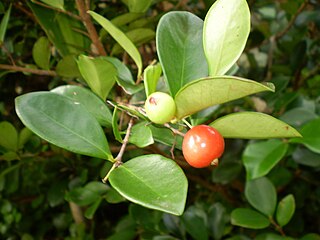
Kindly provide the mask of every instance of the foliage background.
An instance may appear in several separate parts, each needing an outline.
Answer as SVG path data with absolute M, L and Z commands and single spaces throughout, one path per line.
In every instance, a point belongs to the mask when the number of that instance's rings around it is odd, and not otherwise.
M 88 31 L 80 20 L 69 15 L 79 16 L 79 10 L 74 1 L 64 1 L 67 14 L 61 10 L 60 19 L 55 19 L 59 23 L 38 22 L 38 18 L 43 14 L 41 19 L 49 19 L 53 11 L 60 11 L 43 5 L 45 1 L 33 3 L 26 1 L 4 1 L 0 3 L 0 12 L 3 19 L 11 5 L 11 13 L 5 34 L 1 33 L 0 71 L 0 121 L 10 122 L 16 129 L 8 132 L 0 131 L 0 236 L 4 239 L 254 239 L 285 239 L 284 235 L 297 239 L 319 239 L 320 225 L 320 184 L 319 180 L 320 158 L 320 96 L 320 5 L 316 0 L 279 1 L 257 0 L 248 2 L 252 17 L 252 28 L 245 51 L 238 62 L 239 68 L 237 75 L 258 81 L 270 81 L 276 84 L 276 94 L 261 94 L 222 105 L 210 118 L 244 110 L 252 110 L 268 113 L 287 122 L 301 131 L 308 142 L 279 145 L 277 149 L 273 149 L 274 143 L 267 141 L 227 140 L 226 152 L 218 169 L 191 169 L 184 161 L 180 152 L 176 151 L 176 160 L 183 169 L 189 179 L 189 190 L 186 211 L 181 217 L 147 209 L 126 201 L 111 188 L 105 186 L 99 181 L 110 166 L 101 160 L 73 154 L 49 144 L 24 129 L 14 110 L 14 98 L 24 93 L 42 90 L 49 90 L 57 86 L 67 84 L 78 84 L 79 73 L 72 60 L 62 65 L 61 61 L 71 54 L 78 55 L 82 53 L 104 55 L 103 49 L 90 47 L 90 39 L 81 32 Z M 242 228 L 231 224 L 231 212 L 238 207 L 249 207 L 251 203 L 245 192 L 247 171 L 245 163 L 253 153 L 255 158 L 268 161 L 276 159 L 276 164 L 266 176 L 276 186 L 278 201 L 289 194 L 293 194 L 295 201 L 295 212 L 290 222 L 280 229 L 277 224 L 262 230 Z M 129 21 L 127 17 L 117 22 L 124 32 L 144 28 L 143 32 L 132 33 L 132 39 L 139 47 L 145 67 L 157 58 L 155 50 L 155 30 L 159 19 L 166 12 L 174 10 L 190 11 L 203 19 L 213 1 L 173 1 L 157 1 L 143 9 Z M 129 12 L 127 5 L 120 1 L 91 1 L 90 8 L 111 20 Z M 132 61 L 99 26 L 95 25 L 107 55 L 113 54 L 129 66 L 135 74 L 137 70 Z M 37 60 L 32 50 L 38 39 L 51 34 L 57 38 L 55 44 L 49 43 L 51 57 L 48 65 L 40 65 L 43 59 Z M 130 144 L 123 158 L 128 159 L 142 154 L 157 153 L 170 157 L 170 149 L 160 144 L 155 144 L 142 150 Z M 14 135 L 19 131 L 21 142 L 16 155 L 4 143 Z M 113 153 L 119 152 L 120 147 L 111 132 L 107 132 L 110 146 Z M 126 99 L 125 93 L 119 88 L 114 88 L 110 95 L 110 99 Z M 59 30 L 60 34 L 48 31 L 49 26 Z M 70 29 L 75 30 L 79 35 L 70 34 Z M 66 38 L 71 44 L 65 45 Z

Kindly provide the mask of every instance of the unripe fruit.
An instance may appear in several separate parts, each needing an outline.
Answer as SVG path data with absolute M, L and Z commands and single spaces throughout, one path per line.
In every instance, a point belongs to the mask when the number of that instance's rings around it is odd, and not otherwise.
M 168 122 L 174 118 L 176 111 L 176 106 L 173 98 L 169 95 L 165 93 L 161 92 L 154 92 L 148 97 L 145 103 L 145 110 L 148 118 L 153 122 L 159 124 L 163 124 Z
M 186 161 L 192 166 L 196 168 L 201 168 L 206 167 L 212 165 L 218 165 L 218 158 L 223 154 L 224 150 L 225 142 L 224 144 L 224 139 L 220 133 L 214 128 L 206 125 L 198 125 L 189 130 L 185 135 L 183 140 L 182 149 L 183 154 Z

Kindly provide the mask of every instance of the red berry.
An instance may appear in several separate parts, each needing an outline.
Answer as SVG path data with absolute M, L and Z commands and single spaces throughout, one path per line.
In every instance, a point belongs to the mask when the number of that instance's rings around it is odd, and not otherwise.
M 210 164 L 217 165 L 217 159 L 223 154 L 224 150 L 224 139 L 220 133 L 214 128 L 206 125 L 198 125 L 189 130 L 185 135 L 182 146 L 182 150 L 185 160 L 192 166 L 197 168 L 201 168 L 209 166 Z

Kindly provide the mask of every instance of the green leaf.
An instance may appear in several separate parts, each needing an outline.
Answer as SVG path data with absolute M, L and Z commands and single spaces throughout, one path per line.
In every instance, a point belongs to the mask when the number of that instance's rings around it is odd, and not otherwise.
M 262 213 L 269 217 L 272 217 L 276 207 L 277 199 L 276 189 L 269 179 L 265 177 L 263 177 L 252 180 L 246 182 L 245 191 L 245 195 L 249 203 L 256 209 Z
M 33 58 L 35 62 L 39 67 L 43 69 L 48 70 L 50 69 L 50 58 L 51 54 L 50 49 L 50 45 L 49 40 L 45 37 L 43 36 L 38 39 L 34 45 L 32 51 Z
M 318 118 L 316 119 L 311 121 L 304 125 L 300 131 L 303 138 L 300 138 L 292 139 L 291 142 L 298 143 L 300 143 L 306 146 L 307 148 L 316 153 L 320 153 L 320 137 L 319 139 L 320 133 L 320 118 Z
M 153 137 L 152 136 L 152 132 L 149 127 L 149 123 L 147 122 L 140 122 L 132 127 L 132 129 L 129 140 L 130 143 L 134 144 L 140 148 L 143 148 L 150 145 L 154 143 Z
M 212 181 L 216 183 L 226 184 L 230 182 L 236 178 L 240 173 L 242 169 L 242 165 L 240 161 L 235 161 L 231 160 L 233 161 L 221 161 L 221 163 L 219 163 L 219 168 L 214 169 L 212 173 Z
M 217 202 L 210 207 L 208 211 L 208 227 L 214 239 L 221 239 L 225 233 L 226 224 L 229 223 L 230 219 L 228 218 L 230 218 L 225 208 L 221 203 Z
M 95 93 L 102 99 L 105 101 L 110 91 L 114 85 L 116 81 L 117 74 L 117 70 L 112 63 L 103 58 L 94 58 L 88 57 L 84 55 L 80 55 L 78 59 L 78 66 L 81 74 L 92 90 Z
M 186 210 L 182 216 L 182 222 L 185 227 L 187 232 L 192 236 L 192 239 L 199 240 L 204 240 L 208 239 L 208 235 L 206 223 L 207 223 L 206 215 L 204 211 L 194 206 L 191 206 Z
M 32 131 L 47 141 L 58 146 L 77 153 L 109 160 L 113 161 L 106 138 L 102 129 L 98 122 L 91 113 L 88 112 L 82 105 L 72 101 L 70 99 L 55 93 L 49 92 L 33 92 L 17 97 L 15 101 L 17 114 L 23 123 Z
M 156 37 L 157 52 L 163 71 L 172 96 L 175 96 L 179 89 L 187 83 L 199 78 L 206 77 L 208 74 L 208 68 L 204 54 L 202 42 L 202 35 L 203 21 L 192 13 L 186 12 L 170 12 L 161 17 L 157 28 Z
M 74 85 L 63 85 L 51 90 L 51 92 L 53 92 L 64 96 L 68 98 L 74 102 L 80 104 L 97 119 L 99 123 L 103 126 L 107 127 L 111 127 L 112 115 L 109 109 L 105 103 L 96 95 L 91 91 L 83 87 L 78 86 Z
M 209 65 L 209 75 L 212 76 L 223 75 L 229 70 L 238 59 L 243 51 L 250 31 L 250 12 L 246 0 L 218 0 L 212 5 L 205 18 L 203 34 L 203 42 L 205 54 Z
M 188 183 L 184 174 L 180 167 L 172 160 L 159 155 L 142 155 L 144 156 L 137 157 L 121 165 L 111 172 L 109 179 L 112 186 L 122 195 L 129 200 L 145 207 L 162 211 L 177 215 L 182 215 L 185 205 Z
M 243 154 L 242 158 L 247 174 L 247 179 L 249 180 L 257 178 L 264 176 L 269 173 L 274 166 L 284 157 L 286 153 L 288 148 L 288 144 L 280 140 L 273 140 L 251 143 L 253 144 L 248 144 Z
M 64 0 L 40 0 L 43 2 L 52 7 L 57 8 L 63 10 L 64 10 Z
M 11 10 L 11 3 L 8 9 L 5 13 L 1 21 L 0 28 L 0 44 L 1 46 L 3 42 L 4 42 L 6 30 L 7 30 L 8 23 L 10 18 Z
M 278 223 L 281 227 L 285 226 L 291 219 L 295 211 L 295 200 L 293 195 L 291 194 L 289 194 L 280 201 L 277 208 L 276 215 L 276 219 Z
M 138 77 L 141 75 L 142 71 L 142 61 L 141 56 L 138 50 L 128 37 L 120 30 L 116 27 L 108 20 L 102 16 L 92 11 L 88 11 L 89 14 L 107 31 L 119 44 L 129 55 L 134 61 L 136 64 L 138 68 Z
M 280 118 L 281 120 L 286 122 L 294 126 L 299 126 L 303 125 L 309 121 L 310 121 L 319 117 L 312 111 L 303 107 L 299 107 L 290 110 L 284 113 Z
M 311 167 L 316 168 L 320 167 L 320 154 L 318 154 L 307 149 L 300 147 L 299 147 L 293 152 L 292 156 L 293 160 L 299 164 Z
M 305 235 L 301 238 L 299 239 L 301 240 L 320 240 L 320 235 L 315 233 L 310 233 Z
M 182 144 L 183 138 L 179 135 L 174 135 L 172 131 L 170 129 L 161 127 L 157 127 L 153 125 L 149 125 L 150 130 L 151 128 L 153 139 L 156 141 L 171 147 L 174 145 L 176 146 L 174 147 L 181 150 L 182 148 Z
M 61 56 L 72 55 L 76 55 L 81 53 L 90 47 L 90 42 L 88 37 L 81 33 L 81 31 L 84 31 L 84 27 L 82 23 L 76 19 L 66 15 L 67 14 L 62 14 L 57 11 L 44 7 L 38 5 L 28 1 L 28 5 L 36 18 L 45 32 L 47 36 L 61 55 Z
M 130 39 L 135 46 L 139 46 L 155 38 L 156 33 L 152 29 L 148 28 L 136 28 L 125 33 L 129 40 Z M 116 43 L 113 47 L 111 51 L 111 55 L 115 55 L 120 53 L 123 52 L 123 48 L 119 45 L 121 44 Z
M 56 70 L 57 74 L 65 78 L 76 78 L 81 77 L 77 63 L 74 55 L 68 55 L 62 58 L 58 63 L 56 67 Z
M 31 129 L 25 128 L 24 128 L 20 131 L 19 136 L 18 143 L 18 147 L 19 149 L 23 148 L 24 144 L 27 143 L 27 142 L 31 137 L 33 135 L 32 131 L 29 130 Z
M 157 84 L 160 77 L 162 73 L 162 69 L 160 64 L 155 64 L 157 65 L 149 65 L 144 71 L 144 85 L 147 98 L 151 93 L 152 93 L 156 91 Z
M 285 123 L 269 115 L 257 112 L 240 112 L 227 115 L 223 117 L 219 118 L 209 125 L 215 128 L 226 138 L 258 139 L 274 138 L 278 138 L 301 137 L 300 133 L 292 127 Z
M 255 229 L 263 229 L 269 226 L 270 224 L 269 220 L 263 215 L 256 211 L 250 209 L 242 208 L 238 208 L 234 210 L 233 210 L 231 214 L 231 224 L 242 227 L 246 228 Z
M 123 140 L 120 133 L 118 122 L 118 107 L 116 106 L 115 105 L 112 117 L 112 124 L 113 134 L 115 138 L 118 142 L 123 143 Z
M 93 219 L 95 213 L 100 205 L 101 201 L 102 203 L 102 198 L 98 198 L 94 203 L 85 210 L 84 216 L 88 219 Z
M 18 133 L 14 126 L 9 122 L 5 121 L 1 121 L 3 122 L 0 122 L 0 146 L 1 146 L 9 150 L 17 151 L 18 149 Z
M 231 101 L 252 94 L 265 91 L 274 91 L 274 87 L 272 83 L 267 83 L 266 85 L 250 80 L 237 77 L 227 76 L 219 76 L 217 77 L 203 78 L 192 82 L 186 85 L 177 93 L 175 97 L 175 101 L 177 106 L 177 110 L 176 117 L 180 119 L 204 109 L 211 106 Z
M 273 233 L 264 233 L 260 234 L 256 236 L 255 235 L 255 240 L 294 240 L 294 238 L 281 236 L 281 235 Z
M 147 11 L 150 6 L 153 2 L 153 0 L 125 0 L 124 2 L 128 5 L 130 12 L 137 13 L 143 13 Z

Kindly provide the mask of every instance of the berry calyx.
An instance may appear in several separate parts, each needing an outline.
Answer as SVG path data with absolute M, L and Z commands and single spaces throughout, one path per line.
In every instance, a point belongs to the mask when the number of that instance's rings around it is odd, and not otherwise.
M 196 168 L 202 168 L 207 167 L 211 165 L 218 165 L 218 158 L 223 154 L 225 145 L 223 136 L 214 128 L 210 126 L 204 125 L 198 125 L 189 130 L 185 135 L 182 145 L 182 150 L 185 160 L 192 166 Z
M 148 96 L 148 97 L 145 103 L 145 110 L 148 118 L 153 122 L 159 124 L 163 124 L 168 122 L 174 118 L 176 111 L 176 106 L 173 98 L 169 95 L 165 93 L 161 92 L 155 92 Z

